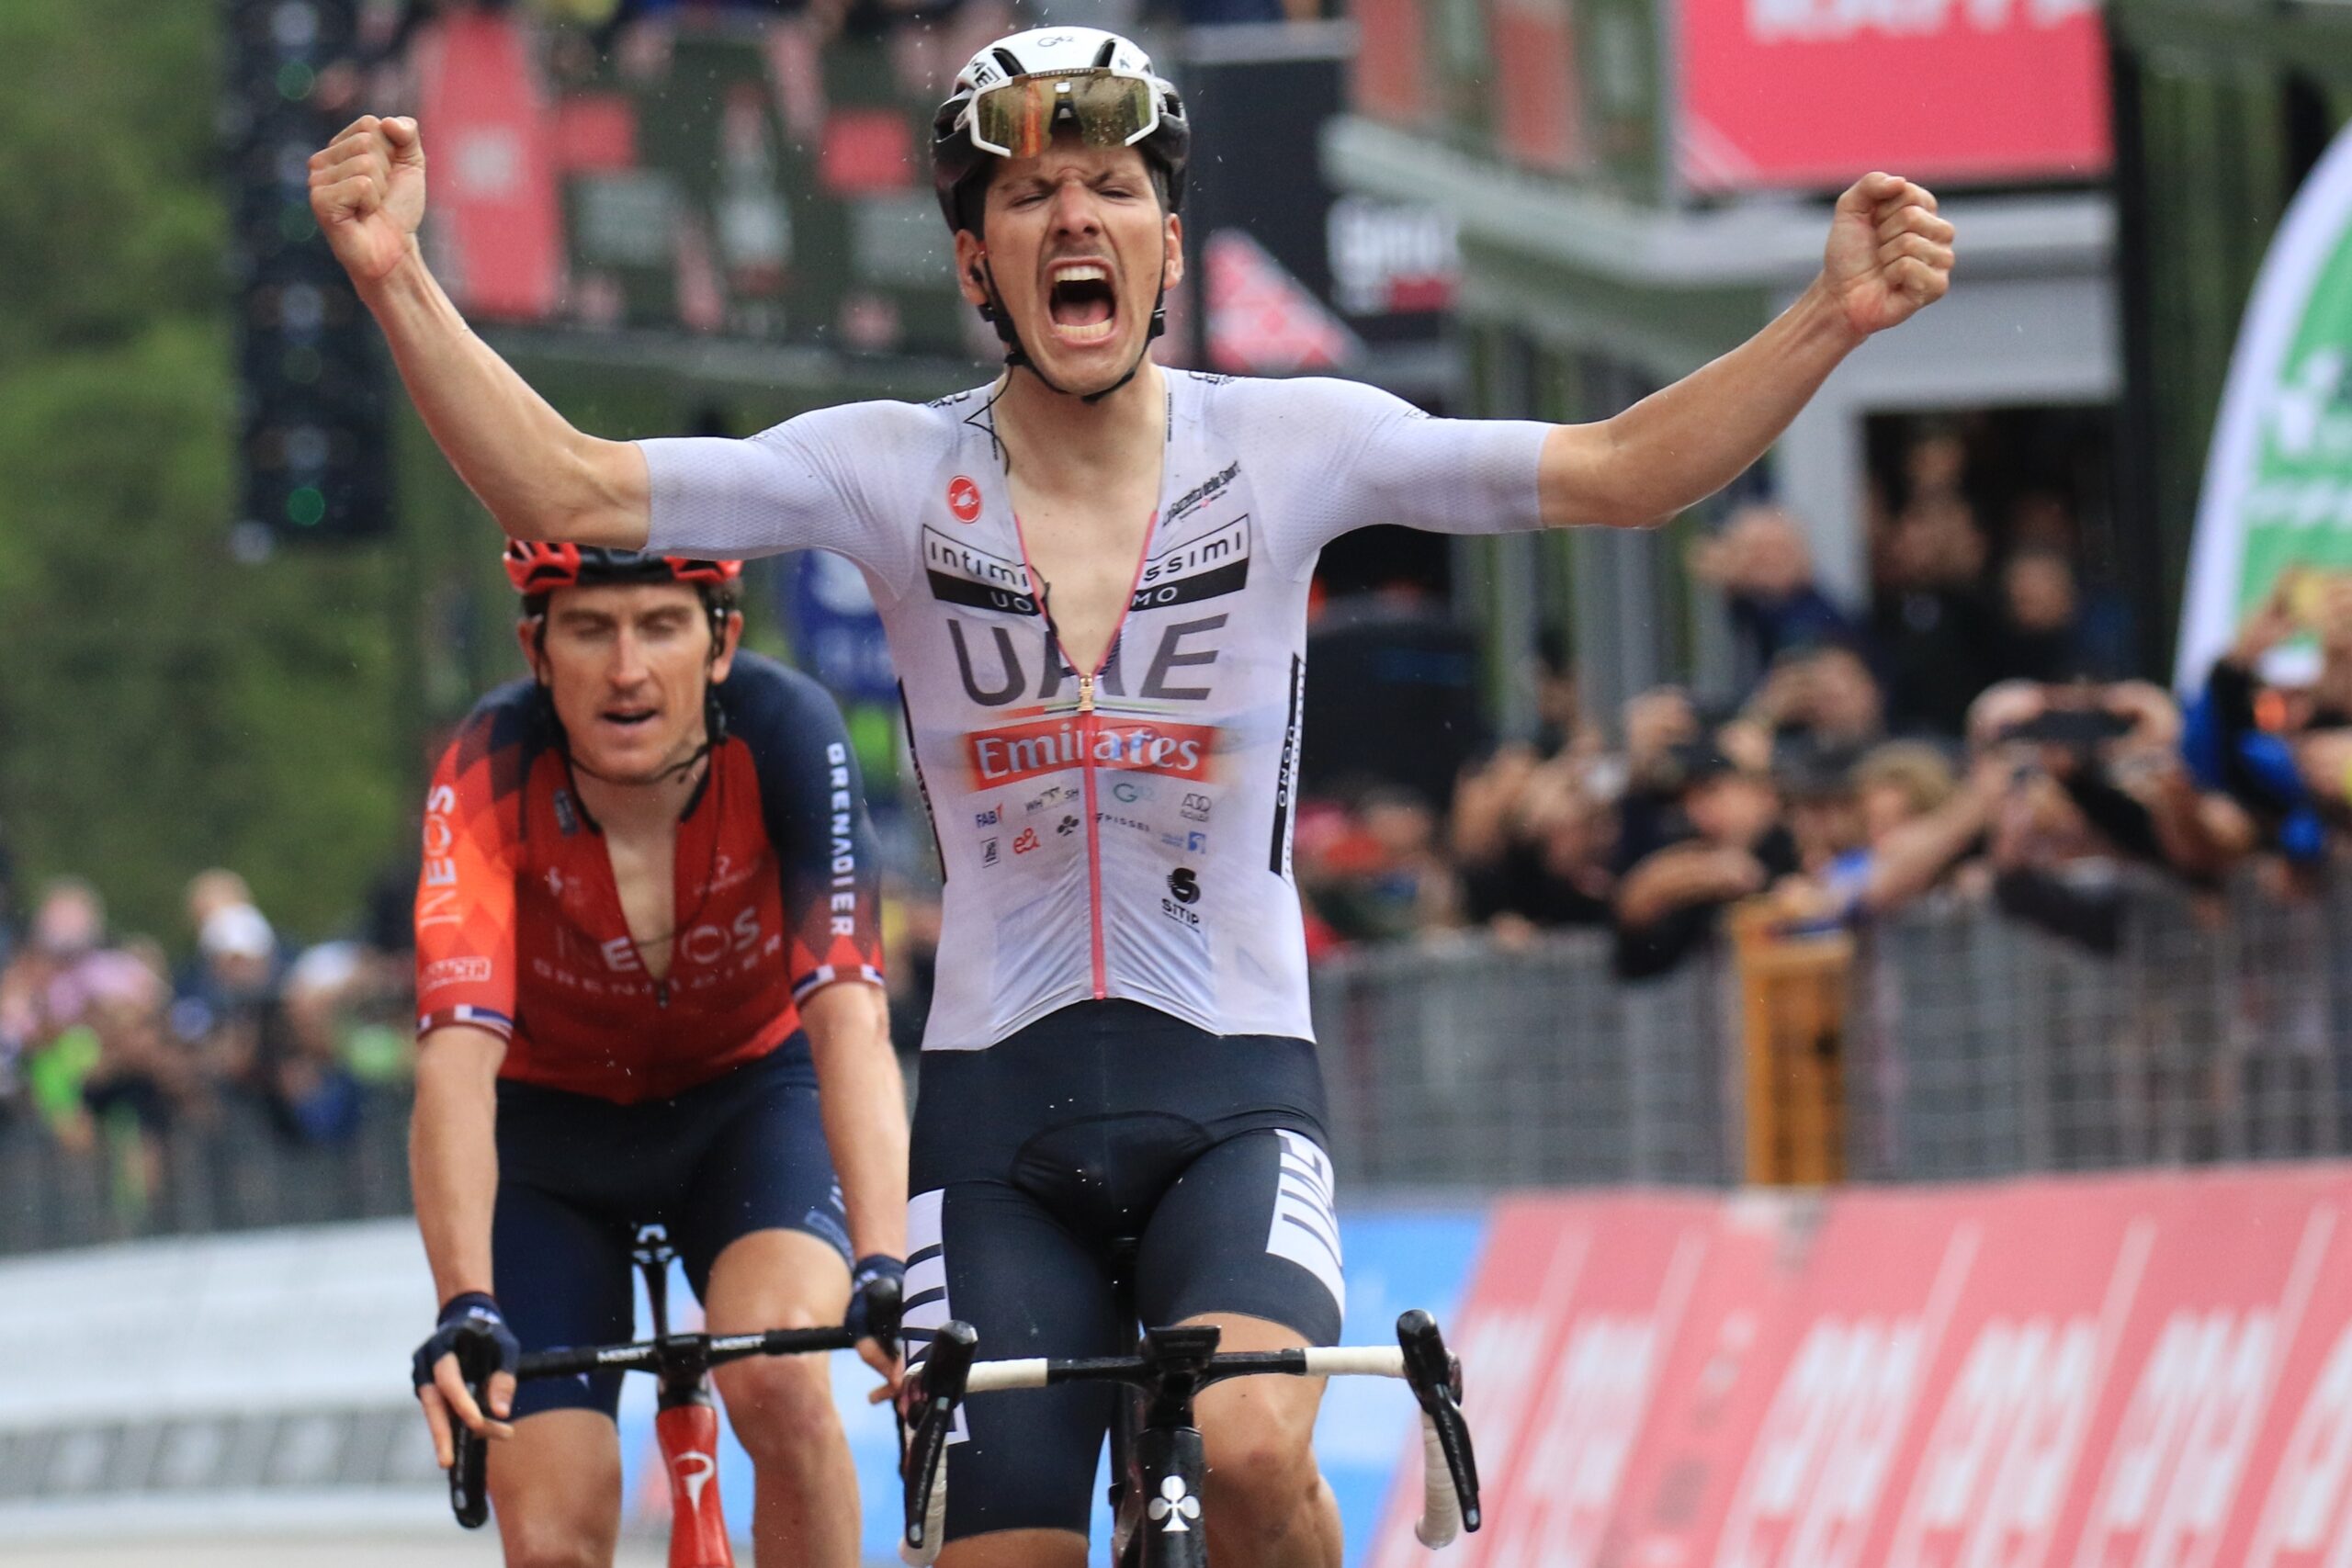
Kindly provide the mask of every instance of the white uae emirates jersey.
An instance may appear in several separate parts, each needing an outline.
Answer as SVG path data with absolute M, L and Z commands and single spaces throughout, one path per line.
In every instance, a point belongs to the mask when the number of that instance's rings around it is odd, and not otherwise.
M 872 401 L 809 412 L 748 440 L 694 438 L 643 442 L 652 483 L 650 551 L 726 558 L 808 547 L 837 550 L 863 569 L 886 627 L 945 872 L 943 933 L 926 1049 L 983 1049 L 1062 1006 L 1091 998 L 1132 998 L 1216 1033 L 1311 1037 L 1303 922 L 1289 858 L 1310 573 L 1321 547 L 1347 529 L 1381 523 L 1466 535 L 1536 528 L 1540 423 L 1433 420 L 1392 396 L 1351 382 L 1244 380 L 1170 371 L 1161 502 L 1136 569 L 1131 602 L 1100 671 L 1074 672 L 1059 654 L 1019 533 L 985 388 L 925 405 Z

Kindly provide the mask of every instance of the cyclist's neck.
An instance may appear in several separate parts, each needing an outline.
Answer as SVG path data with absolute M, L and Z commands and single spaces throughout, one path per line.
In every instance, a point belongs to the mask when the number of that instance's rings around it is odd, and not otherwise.
M 709 767 L 709 757 L 703 752 L 703 731 L 699 728 L 664 773 L 650 779 L 627 779 L 593 773 L 593 764 L 574 756 L 571 760 L 571 774 L 581 804 L 592 819 L 608 834 L 632 838 L 673 828 L 700 788 Z
M 992 419 L 1010 469 L 1022 474 L 1023 483 L 1056 491 L 1091 486 L 1130 470 L 1137 463 L 1158 464 L 1166 432 L 1167 381 L 1159 366 L 1147 357 L 1130 381 L 1092 404 L 1079 396 L 1053 391 L 1035 373 L 1018 368 L 1008 370 L 993 403 Z

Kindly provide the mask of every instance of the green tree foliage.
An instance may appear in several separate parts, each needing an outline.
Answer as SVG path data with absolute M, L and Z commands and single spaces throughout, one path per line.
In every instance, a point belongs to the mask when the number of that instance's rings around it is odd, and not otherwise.
M 257 566 L 232 559 L 234 406 L 221 177 L 215 133 L 218 7 L 185 0 L 34 0 L 0 6 L 0 246 L 7 300 L 0 314 L 0 822 L 28 879 L 74 871 L 105 890 L 120 924 L 181 941 L 178 890 L 195 870 L 223 863 L 249 875 L 266 909 L 294 933 L 324 933 L 347 917 L 365 881 L 399 845 L 417 773 L 397 561 L 390 550 L 281 554 Z

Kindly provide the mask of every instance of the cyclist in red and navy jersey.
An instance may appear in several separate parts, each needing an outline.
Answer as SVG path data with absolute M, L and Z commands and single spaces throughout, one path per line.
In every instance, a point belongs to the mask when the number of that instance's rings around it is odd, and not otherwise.
M 487 1413 L 468 1395 L 450 1348 L 461 1326 L 487 1327 L 511 1368 L 520 1350 L 628 1339 L 633 1325 L 631 1243 L 639 1224 L 664 1224 L 715 1332 L 865 1321 L 875 1282 L 902 1280 L 907 1130 L 880 987 L 875 859 L 856 767 L 837 707 L 818 684 L 738 647 L 737 564 L 556 545 L 515 545 L 506 566 L 525 602 L 520 637 L 535 674 L 483 699 L 444 755 L 428 796 L 416 915 L 421 1048 L 412 1154 L 417 1211 L 443 1313 L 415 1360 L 420 1397 L 445 1465 L 452 1416 L 503 1439 L 488 1473 L 509 1562 L 610 1562 L 619 1522 L 618 1375 L 489 1385 Z M 754 1534 L 761 1560 L 845 1568 L 856 1561 L 857 1487 L 821 1359 L 741 1360 L 715 1373 L 729 1419 L 758 1472 Z M 898 1375 L 894 1353 L 874 1337 L 860 1348 L 888 1379 Z

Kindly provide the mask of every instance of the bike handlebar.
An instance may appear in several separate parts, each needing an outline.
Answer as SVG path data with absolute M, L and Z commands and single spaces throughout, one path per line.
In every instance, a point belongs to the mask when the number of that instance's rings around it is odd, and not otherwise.
M 1398 1318 L 1396 1347 L 1336 1347 L 1219 1354 L 1210 1359 L 1197 1380 L 1198 1386 L 1248 1375 L 1366 1375 L 1396 1377 L 1408 1382 L 1420 1408 L 1425 1471 L 1423 1505 L 1416 1537 L 1432 1550 L 1448 1544 L 1464 1530 L 1476 1532 L 1483 1522 L 1475 1453 L 1461 1407 L 1462 1372 L 1430 1314 L 1416 1309 Z M 1023 1359 L 975 1363 L 976 1332 L 958 1321 L 941 1328 L 920 1371 L 905 1469 L 906 1528 L 899 1556 L 911 1568 L 926 1568 L 939 1554 L 946 1491 L 942 1462 L 957 1408 L 970 1394 L 1087 1381 L 1113 1381 L 1148 1387 L 1161 1371 L 1151 1358 Z
M 519 1361 L 518 1379 L 528 1380 L 600 1371 L 660 1371 L 665 1358 L 696 1358 L 703 1366 L 715 1366 L 752 1356 L 810 1353 L 854 1348 L 855 1341 L 845 1327 L 780 1329 L 732 1336 L 715 1336 L 700 1333 L 673 1335 L 659 1339 L 604 1347 L 569 1348 L 525 1354 Z
M 600 1347 L 565 1348 L 523 1354 L 516 1369 L 518 1382 L 602 1371 L 701 1373 L 717 1365 L 750 1357 L 812 1353 L 854 1348 L 857 1341 L 844 1325 L 784 1329 L 733 1335 L 673 1334 L 644 1341 Z M 449 1473 L 452 1511 L 461 1527 L 477 1529 L 489 1518 L 486 1485 L 487 1443 L 452 1415 L 453 1459 Z M 495 1349 L 486 1330 L 461 1332 L 457 1346 L 460 1373 L 478 1404 L 485 1401 L 487 1382 L 496 1368 Z M 886 1280 L 873 1289 L 891 1300 L 876 1303 L 876 1337 L 889 1345 L 897 1339 L 896 1290 Z

